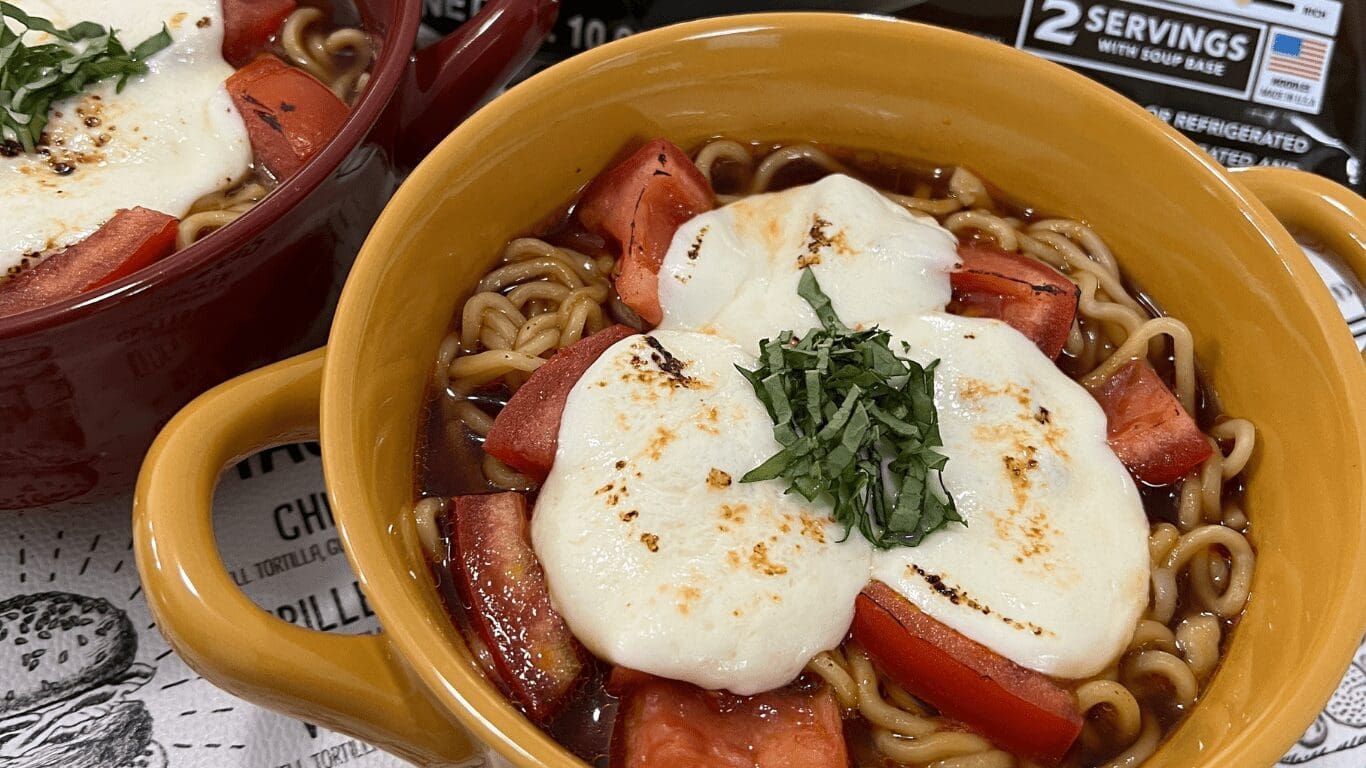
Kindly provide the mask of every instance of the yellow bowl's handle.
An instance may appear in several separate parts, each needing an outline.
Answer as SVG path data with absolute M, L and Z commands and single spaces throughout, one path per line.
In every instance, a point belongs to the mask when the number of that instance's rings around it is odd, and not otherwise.
M 455 765 L 478 753 L 467 732 L 438 710 L 414 682 L 383 634 L 367 636 L 332 635 L 294 626 L 261 609 L 236 587 L 219 556 L 212 524 L 212 500 L 218 477 L 225 466 L 264 447 L 316 436 L 324 350 L 317 350 L 235 379 L 198 398 L 176 416 L 158 438 L 147 457 L 139 478 L 134 507 L 135 554 L 151 610 L 163 633 L 187 663 L 209 681 L 245 699 L 307 721 L 348 733 L 423 765 Z
M 1322 177 L 1300 170 L 1270 167 L 1248 167 L 1235 170 L 1235 178 L 1254 193 L 1288 229 L 1306 233 L 1329 248 L 1353 272 L 1359 283 L 1366 285 L 1366 200 L 1349 189 Z

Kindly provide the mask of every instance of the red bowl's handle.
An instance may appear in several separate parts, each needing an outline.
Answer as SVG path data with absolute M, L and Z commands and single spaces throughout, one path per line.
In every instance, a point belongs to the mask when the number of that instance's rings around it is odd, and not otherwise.
M 550 32 L 559 10 L 559 0 L 490 0 L 479 12 L 442 40 L 415 53 L 413 65 L 402 88 L 396 147 L 397 160 L 402 167 L 413 167 L 489 95 L 502 86 L 524 66 Z

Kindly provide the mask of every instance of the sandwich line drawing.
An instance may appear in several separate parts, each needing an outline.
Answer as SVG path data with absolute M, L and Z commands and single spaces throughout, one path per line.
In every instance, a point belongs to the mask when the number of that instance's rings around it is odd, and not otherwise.
M 132 696 L 155 676 L 154 668 L 134 661 L 139 637 L 126 613 L 106 600 L 73 593 L 52 591 L 18 595 L 0 602 L 0 665 L 6 681 L 0 704 L 0 764 L 16 768 L 168 768 L 167 753 L 153 738 L 153 719 L 144 701 Z
M 165 644 L 149 615 L 133 561 L 132 544 L 125 517 L 113 523 L 81 507 L 15 513 L 6 519 L 5 536 L 0 537 L 0 644 L 0 763 L 3 768 L 163 768 L 188 764 L 235 765 L 249 748 L 222 726 L 250 716 L 189 669 Z M 64 630 L 38 627 L 37 615 L 50 609 L 101 617 L 107 625 L 104 635 L 94 635 L 95 625 L 85 626 L 87 646 L 82 646 L 74 627 Z M 33 705 L 20 705 L 18 700 L 28 674 L 66 688 Z M 110 651 L 93 677 L 69 670 L 89 664 L 95 652 L 84 655 L 92 643 Z M 27 642 L 17 644 L 15 633 L 31 609 Z M 42 649 L 36 642 L 47 647 L 32 672 L 22 668 L 35 662 L 23 654 Z M 66 663 L 56 663 L 66 650 Z

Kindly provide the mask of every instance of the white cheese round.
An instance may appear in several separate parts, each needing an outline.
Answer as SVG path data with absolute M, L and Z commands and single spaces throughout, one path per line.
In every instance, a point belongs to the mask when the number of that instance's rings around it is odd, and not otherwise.
M 220 0 L 11 0 L 27 13 L 48 19 L 61 29 L 87 20 L 116 29 L 120 40 L 130 49 L 167 26 L 174 43 L 148 60 L 149 73 L 130 79 L 120 94 L 113 80 L 101 83 L 76 96 L 54 103 L 48 128 L 50 153 L 0 158 L 0 277 L 26 259 L 32 264 L 52 251 L 83 240 L 111 218 L 117 210 L 139 206 L 182 218 L 199 197 L 226 187 L 245 176 L 252 159 L 246 127 L 222 84 L 235 70 L 220 56 L 224 25 Z M 40 44 L 46 34 L 30 33 L 25 42 Z
M 623 666 L 711 688 L 749 695 L 781 686 L 796 677 L 812 655 L 840 644 L 851 623 L 855 597 L 868 581 L 871 550 L 856 532 L 841 544 L 842 531 L 819 506 L 785 493 L 780 482 L 741 483 L 739 478 L 778 450 L 769 417 L 735 366 L 754 368 L 757 362 L 734 345 L 716 337 L 687 332 L 659 331 L 625 338 L 605 352 L 573 389 L 562 419 L 559 445 L 552 471 L 540 491 L 532 521 L 532 542 L 547 576 L 553 602 L 575 635 L 597 656 Z

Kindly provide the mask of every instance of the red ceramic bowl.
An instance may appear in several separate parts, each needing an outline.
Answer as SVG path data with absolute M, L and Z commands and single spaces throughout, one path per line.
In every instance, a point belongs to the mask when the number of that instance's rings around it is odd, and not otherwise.
M 549 31 L 559 0 L 494 0 L 454 34 L 413 54 L 422 5 L 415 0 L 357 0 L 364 27 L 379 45 L 370 82 L 338 136 L 293 177 L 240 219 L 159 263 L 100 290 L 0 320 L 0 509 L 18 509 L 73 500 L 93 500 L 131 489 L 141 457 L 161 426 L 193 396 L 239 373 L 323 343 L 343 279 L 360 244 L 401 177 L 460 120 L 523 65 Z

